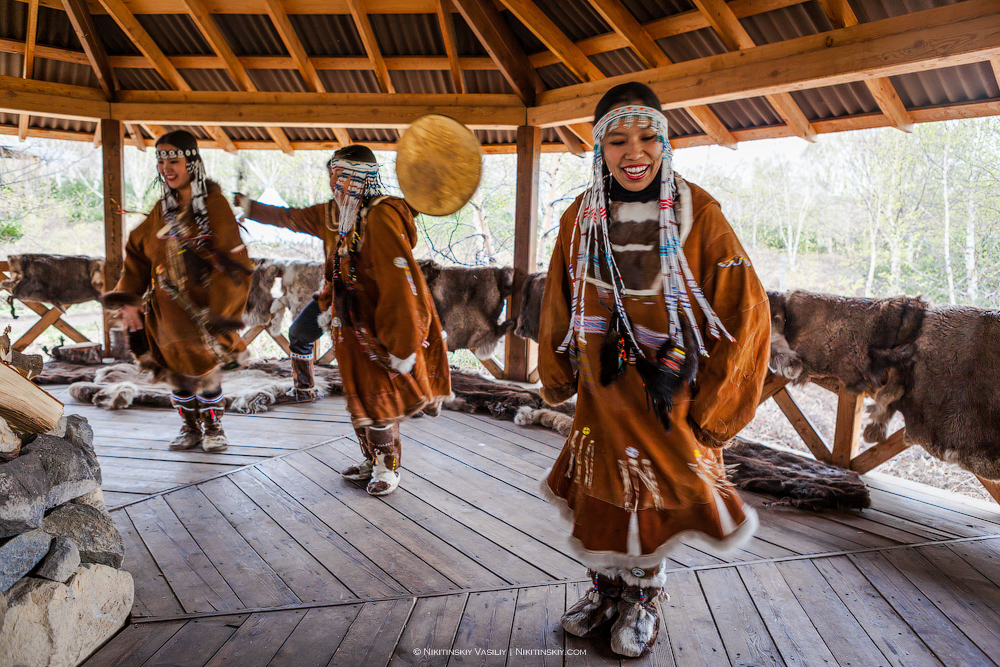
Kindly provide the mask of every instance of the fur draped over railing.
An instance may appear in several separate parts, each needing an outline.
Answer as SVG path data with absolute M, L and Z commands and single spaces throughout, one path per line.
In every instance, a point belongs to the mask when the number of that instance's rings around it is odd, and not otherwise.
M 11 298 L 19 300 L 64 305 L 76 304 L 99 299 L 105 285 L 104 276 L 104 259 L 81 256 L 70 256 L 47 254 L 23 254 L 7 256 L 10 278 L 0 283 L 0 289 L 11 291 Z

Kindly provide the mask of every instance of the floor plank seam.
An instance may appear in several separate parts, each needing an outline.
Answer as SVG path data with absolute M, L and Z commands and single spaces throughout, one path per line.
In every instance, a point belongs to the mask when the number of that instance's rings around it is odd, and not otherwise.
M 231 475 L 260 465 L 270 460 L 281 459 L 298 453 L 303 452 L 349 437 L 346 434 L 328 439 L 300 449 L 291 450 L 287 453 L 268 458 L 263 461 L 258 461 L 234 468 L 230 470 L 193 482 L 180 485 L 151 494 L 145 495 L 140 498 L 108 509 L 109 512 L 117 511 L 147 500 L 195 486 L 217 479 L 227 477 Z

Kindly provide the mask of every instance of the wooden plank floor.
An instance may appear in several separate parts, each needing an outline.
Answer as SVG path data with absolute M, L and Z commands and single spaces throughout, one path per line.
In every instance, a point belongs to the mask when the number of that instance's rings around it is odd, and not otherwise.
M 179 419 L 171 411 L 131 409 L 114 414 L 70 403 L 66 411 L 84 413 L 92 423 L 112 514 L 127 543 L 126 567 L 135 576 L 136 594 L 132 622 L 85 665 L 609 665 L 962 665 L 1000 665 L 1000 508 L 872 474 L 866 477 L 874 505 L 863 512 L 811 513 L 769 504 L 763 497 L 744 496 L 760 513 L 761 529 L 745 549 L 724 559 L 691 544 L 672 554 L 661 635 L 653 652 L 640 660 L 619 661 L 609 650 L 607 635 L 587 641 L 563 634 L 558 617 L 586 591 L 585 568 L 572 556 L 555 510 L 539 495 L 538 480 L 561 448 L 562 438 L 552 432 L 460 413 L 405 423 L 402 485 L 382 500 L 341 479 L 338 471 L 359 456 L 341 398 L 309 404 L 280 406 L 268 414 L 225 416 L 232 445 L 224 456 L 165 450 Z

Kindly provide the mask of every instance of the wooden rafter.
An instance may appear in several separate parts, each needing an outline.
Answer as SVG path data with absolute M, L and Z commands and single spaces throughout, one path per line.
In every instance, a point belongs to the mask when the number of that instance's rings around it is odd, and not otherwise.
M 867 79 L 865 83 L 883 113 L 890 121 L 893 126 L 905 132 L 910 132 L 913 125 L 913 120 L 892 84 L 888 78 Z M 834 28 L 857 26 L 859 22 L 853 10 L 846 0 L 819 0 L 827 16 Z
M 592 81 L 605 78 L 604 74 L 585 55 L 532 0 L 500 0 L 504 5 L 551 51 L 583 82 Z
M 82 45 L 89 64 L 92 68 L 100 86 L 108 100 L 113 101 L 118 87 L 116 78 L 110 65 L 104 44 L 100 39 L 92 16 L 85 0 L 63 0 L 63 7 L 78 38 Z
M 571 131 L 583 142 L 588 151 L 593 149 L 594 141 L 592 126 L 587 123 L 570 124 L 566 126 Z
M 102 146 L 102 130 L 100 120 L 96 124 L 96 128 L 92 136 L 92 143 L 95 148 Z M 62 138 L 60 137 L 51 137 L 54 138 Z
M 529 109 L 529 122 L 544 127 L 586 120 L 609 83 L 643 81 L 658 94 L 666 109 L 677 108 L 840 84 L 878 77 L 894 76 L 939 68 L 982 62 L 1000 56 L 1000 6 L 994 0 L 967 0 L 964 2 L 761 46 L 745 51 L 727 53 L 617 77 L 607 82 L 580 84 L 541 93 L 535 106 Z
M 663 67 L 673 63 L 645 29 L 619 0 L 589 0 L 594 7 L 617 33 L 622 36 L 649 68 Z M 730 148 L 736 148 L 737 143 L 730 131 L 712 110 L 705 105 L 685 109 L 691 116 L 703 131 L 720 145 Z
M 372 64 L 378 81 L 383 92 L 394 93 L 395 91 L 366 11 L 362 0 L 347 0 L 355 24 L 368 57 Z
M 581 157 L 585 155 L 588 149 L 583 143 L 578 135 L 569 128 L 564 126 L 556 126 L 554 129 L 562 142 L 572 154 Z M 590 144 L 592 149 L 593 143 Z
M 258 88 L 254 83 L 246 70 L 239 61 L 209 12 L 201 0 L 184 0 L 190 12 L 191 17 L 210 46 L 223 60 L 230 75 L 240 88 L 248 92 L 257 92 Z M 281 128 L 269 126 L 265 129 L 278 146 L 287 154 L 293 154 L 294 150 L 289 140 Z
M 22 77 L 28 79 L 33 77 L 34 54 L 37 29 L 38 0 L 30 0 L 29 4 L 27 20 L 25 49 L 23 58 Z M 18 121 L 18 140 L 23 143 L 27 138 L 27 132 L 30 118 L 30 114 L 20 114 Z
M 263 0 L 267 12 L 284 45 L 295 62 L 298 69 L 310 90 L 314 92 L 324 92 L 325 88 L 315 68 L 309 60 L 308 56 L 290 20 L 281 0 Z
M 738 19 L 724 0 L 692 0 L 699 10 L 704 14 L 716 32 L 731 51 L 756 48 L 756 44 L 740 23 Z M 764 96 L 782 119 L 801 138 L 812 141 L 816 133 L 801 110 L 788 92 Z
M 180 91 L 190 91 L 191 87 L 170 62 L 162 51 L 126 6 L 122 0 L 99 0 L 101 4 L 123 31 L 171 87 Z M 228 152 L 235 153 L 237 149 L 231 140 L 221 128 L 213 126 L 204 126 L 205 131 L 217 141 Z
M 460 94 L 467 94 L 467 88 L 462 73 L 452 15 L 452 7 L 451 0 L 436 0 L 438 19 L 452 77 L 455 93 Z
M 456 7 L 509 83 L 525 105 L 533 104 L 537 93 L 544 89 L 544 84 L 526 56 L 519 46 L 515 36 L 491 0 L 453 0 Z
M 144 153 L 146 151 L 147 145 L 142 133 L 137 124 L 127 123 L 124 126 L 134 146 Z

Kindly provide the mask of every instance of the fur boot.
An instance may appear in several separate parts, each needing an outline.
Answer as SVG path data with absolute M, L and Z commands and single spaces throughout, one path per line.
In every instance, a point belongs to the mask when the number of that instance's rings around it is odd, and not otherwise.
M 300 357 L 292 354 L 290 358 L 293 375 L 294 385 L 293 393 L 294 397 L 297 402 L 306 402 L 315 401 L 318 397 L 315 387 L 313 368 L 313 361 L 312 357 Z
M 221 425 L 221 419 L 225 412 L 223 397 L 221 393 L 217 397 L 207 400 L 203 397 L 199 397 L 201 418 L 204 429 L 204 437 L 202 443 L 202 447 L 205 452 L 220 452 L 228 448 L 228 439 Z
M 597 631 L 600 627 L 613 620 L 618 613 L 617 604 L 623 588 L 623 584 L 620 579 L 599 574 L 589 569 L 588 573 L 595 585 L 579 600 L 562 615 L 561 620 L 562 626 L 567 633 L 580 637 L 586 637 Z
M 367 482 L 372 478 L 374 467 L 374 457 L 371 451 L 371 447 L 367 440 L 366 429 L 358 427 L 355 431 L 364 458 L 357 463 L 348 467 L 341 472 L 342 478 L 352 481 L 362 481 Z
M 172 440 L 169 445 L 169 450 L 189 450 L 201 445 L 203 437 L 197 397 L 193 395 L 183 397 L 171 394 L 171 403 L 178 411 L 183 421 L 179 435 Z
M 368 427 L 367 432 L 367 439 L 374 457 L 373 474 L 367 488 L 369 495 L 380 496 L 391 494 L 397 487 L 400 480 L 401 444 L 398 425 L 392 425 L 387 427 L 380 428 Z
M 660 623 L 659 602 L 662 588 L 646 588 L 630 585 L 626 585 L 617 604 L 619 617 L 611 629 L 611 648 L 614 653 L 625 656 L 637 657 L 651 649 L 657 638 Z

